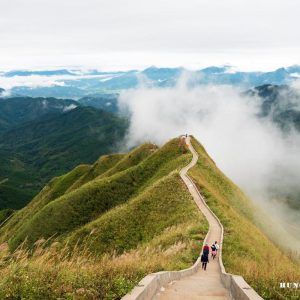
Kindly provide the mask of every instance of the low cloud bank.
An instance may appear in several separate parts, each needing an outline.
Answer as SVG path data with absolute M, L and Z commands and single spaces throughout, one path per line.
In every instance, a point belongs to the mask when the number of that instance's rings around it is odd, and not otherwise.
M 74 81 L 84 79 L 88 79 L 99 78 L 99 81 L 103 81 L 112 79 L 117 76 L 112 74 L 98 75 L 92 75 L 81 73 L 80 74 L 78 70 L 78 74 L 70 75 L 40 75 L 20 76 L 6 77 L 0 74 L 0 87 L 8 91 L 16 87 L 25 87 L 32 88 L 45 87 L 62 86 L 66 86 L 66 82 L 70 81 Z
M 130 147 L 145 141 L 150 141 L 160 144 L 175 136 L 186 133 L 194 135 L 205 147 L 222 171 L 241 187 L 248 194 L 266 208 L 272 210 L 272 214 L 279 219 L 288 231 L 293 227 L 292 235 L 297 236 L 300 231 L 299 212 L 291 209 L 286 204 L 278 204 L 276 198 L 291 195 L 300 195 L 299 183 L 300 179 L 300 134 L 292 130 L 286 135 L 278 128 L 270 118 L 259 118 L 261 99 L 244 95 L 242 96 L 241 91 L 229 86 L 204 86 L 191 88 L 183 77 L 175 88 L 154 88 L 143 86 L 134 90 L 128 90 L 120 94 L 119 105 L 121 110 L 130 115 L 131 123 L 127 139 L 127 146 Z

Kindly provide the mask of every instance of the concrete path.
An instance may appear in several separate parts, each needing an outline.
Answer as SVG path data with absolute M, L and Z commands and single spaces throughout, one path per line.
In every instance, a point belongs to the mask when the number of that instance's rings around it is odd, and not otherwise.
M 218 256 L 215 260 L 210 259 L 206 271 L 199 269 L 199 271 L 193 275 L 170 283 L 166 286 L 160 289 L 160 291 L 155 295 L 153 299 L 158 300 L 197 300 L 204 299 L 208 300 L 212 299 L 219 300 L 231 299 L 228 290 L 223 285 L 221 281 L 221 270 L 219 262 L 219 253 Z M 207 239 L 209 246 L 213 244 L 214 241 L 218 241 L 219 244 L 222 239 L 222 228 L 214 216 L 204 203 L 204 201 L 200 194 L 197 190 L 195 186 L 191 183 L 191 179 L 187 175 L 187 171 L 197 163 L 198 155 L 190 143 L 190 138 L 188 137 L 186 141 L 193 156 L 191 163 L 180 171 L 180 176 L 187 186 L 197 205 L 209 222 L 209 231 Z M 222 245 L 220 245 L 220 252 L 222 249 Z

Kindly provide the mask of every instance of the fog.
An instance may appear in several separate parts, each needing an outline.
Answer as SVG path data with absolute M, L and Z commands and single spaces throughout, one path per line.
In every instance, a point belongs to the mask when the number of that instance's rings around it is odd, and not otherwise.
M 230 86 L 212 86 L 190 87 L 191 78 L 184 75 L 175 88 L 154 88 L 144 83 L 137 89 L 124 91 L 121 95 L 119 101 L 120 110 L 130 115 L 131 124 L 126 141 L 128 148 L 146 141 L 162 144 L 171 138 L 186 133 L 194 135 L 203 145 L 222 171 L 238 185 L 254 200 L 281 223 L 287 232 L 285 236 L 300 250 L 300 243 L 294 240 L 300 233 L 299 211 L 294 210 L 275 200 L 289 194 L 294 191 L 293 195 L 299 195 L 300 169 L 300 135 L 293 129 L 286 135 L 276 126 L 270 118 L 259 118 L 260 102 L 259 98 L 242 95 L 241 91 Z

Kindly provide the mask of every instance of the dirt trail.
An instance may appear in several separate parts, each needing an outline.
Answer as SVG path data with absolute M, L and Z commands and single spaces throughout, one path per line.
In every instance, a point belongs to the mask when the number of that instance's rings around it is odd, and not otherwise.
M 158 300 L 185 300 L 204 299 L 208 300 L 213 299 L 231 299 L 228 290 L 223 285 L 221 281 L 221 270 L 219 262 L 219 256 L 214 260 L 210 259 L 206 271 L 199 269 L 199 271 L 193 275 L 170 283 L 158 292 L 153 299 Z M 207 219 L 209 223 L 209 231 L 207 239 L 207 243 L 210 245 L 216 240 L 219 244 L 222 239 L 222 228 L 215 217 L 204 203 L 204 201 L 200 194 L 192 183 L 190 178 L 187 175 L 187 171 L 197 163 L 198 159 L 198 155 L 192 146 L 189 136 L 186 141 L 193 156 L 193 158 L 189 165 L 183 168 L 180 172 L 180 176 L 187 186 L 194 200 L 201 211 Z M 222 244 L 221 246 L 219 251 L 222 251 Z

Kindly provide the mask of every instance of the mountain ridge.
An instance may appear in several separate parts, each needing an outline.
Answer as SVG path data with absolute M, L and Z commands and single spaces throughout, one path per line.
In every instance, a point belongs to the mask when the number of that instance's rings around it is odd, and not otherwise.
M 201 85 L 206 84 L 213 84 L 217 85 L 224 84 L 228 84 L 236 86 L 241 86 L 246 89 L 265 84 L 288 84 L 300 77 L 300 66 L 296 65 L 285 68 L 282 67 L 272 71 L 240 71 L 236 70 L 230 66 L 212 66 L 196 70 L 189 70 L 182 67 L 165 68 L 152 66 L 142 70 L 136 70 L 109 72 L 104 72 L 92 70 L 88 71 L 74 70 L 61 70 L 44 71 L 38 71 L 36 72 L 28 70 L 27 72 L 41 77 L 36 87 L 26 86 L 25 82 L 18 83 L 18 81 L 9 89 L 12 95 L 35 96 L 54 96 L 60 98 L 66 98 L 78 99 L 82 97 L 104 93 L 117 93 L 125 89 L 136 88 L 139 84 L 141 76 L 147 79 L 153 86 L 162 87 L 171 87 L 175 85 L 182 74 L 186 72 L 195 77 L 193 84 Z M 43 80 L 55 77 L 51 86 L 47 80 L 43 84 Z M 7 77 L 12 79 L 22 77 L 19 71 L 19 75 L 14 77 Z M 5 74 L 3 72 L 2 77 L 7 78 Z M 38 75 L 36 74 L 52 74 L 50 75 Z M 25 73 L 24 78 L 29 77 Z
M 69 173 L 50 181 L 36 198 L 24 208 L 14 214 L 0 230 L 0 242 L 8 242 L 11 250 L 17 249 L 11 260 L 7 261 L 5 271 L 8 277 L 17 279 L 2 284 L 3 289 L 0 294 L 5 292 L 14 297 L 31 293 L 37 297 L 76 295 L 76 290 L 83 286 L 88 291 L 100 299 L 119 299 L 128 292 L 147 274 L 163 270 L 177 270 L 191 266 L 198 256 L 204 238 L 208 229 L 207 222 L 199 212 L 186 187 L 180 179 L 178 171 L 190 162 L 191 154 L 180 147 L 180 141 L 177 137 L 159 148 L 151 144 L 144 144 L 128 153 L 119 156 L 111 155 L 98 159 L 93 166 L 79 166 Z M 272 242 L 256 223 L 256 218 L 259 212 L 251 202 L 236 185 L 221 172 L 200 143 L 193 138 L 192 143 L 199 156 L 198 162 L 189 173 L 209 206 L 220 219 L 224 227 L 223 261 L 227 271 L 244 276 L 248 283 L 265 299 L 279 299 L 296 295 L 294 290 L 281 290 L 278 285 L 281 276 L 287 276 L 292 281 L 299 276 L 299 264 Z M 47 290 L 43 285 L 38 289 L 33 290 L 33 282 L 40 281 L 47 282 Z M 73 287 L 66 291 L 56 287 L 62 283 L 68 283 Z M 81 275 L 87 280 L 83 283 L 77 283 L 72 279 Z M 47 265 L 47 275 L 39 270 L 41 262 Z M 21 274 L 9 268 L 13 260 Z M 27 274 L 31 274 L 25 281 L 22 274 Z M 22 259 L 16 260 L 14 255 L 21 255 Z M 85 268 L 78 268 L 84 262 Z M 264 250 L 272 247 L 272 251 Z M 65 271 L 69 275 L 64 277 Z

